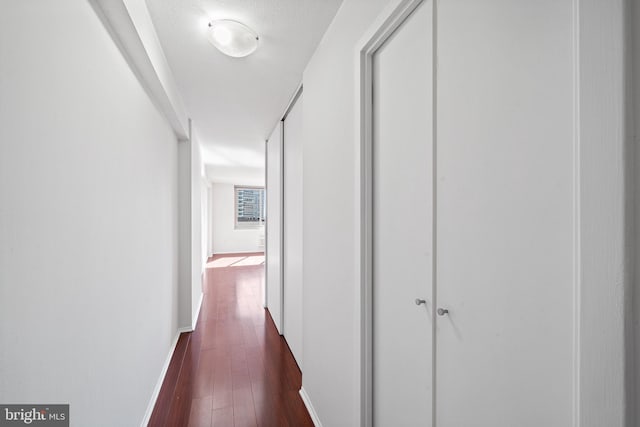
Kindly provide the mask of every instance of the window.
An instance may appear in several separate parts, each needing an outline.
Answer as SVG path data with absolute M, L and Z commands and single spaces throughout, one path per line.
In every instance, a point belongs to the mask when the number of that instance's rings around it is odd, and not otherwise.
M 235 186 L 235 228 L 254 228 L 264 224 L 265 218 L 265 191 L 263 187 L 257 187 Z

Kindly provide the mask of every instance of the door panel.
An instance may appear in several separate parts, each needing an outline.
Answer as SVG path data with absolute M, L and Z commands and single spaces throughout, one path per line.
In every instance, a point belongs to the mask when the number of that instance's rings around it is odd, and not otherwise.
M 267 207 L 266 230 L 266 270 L 267 292 L 267 307 L 278 331 L 282 333 L 281 317 L 282 313 L 282 220 L 283 216 L 282 203 L 282 178 L 283 174 L 282 167 L 282 122 L 279 122 L 268 141 L 267 145 L 266 168 L 266 195 Z
M 284 155 L 284 251 L 283 269 L 284 291 L 284 323 L 283 334 L 300 368 L 303 366 L 302 342 L 302 299 L 303 285 L 302 255 L 303 245 L 302 236 L 303 230 L 302 217 L 303 211 L 302 200 L 302 161 L 303 136 L 302 117 L 302 107 L 303 95 L 300 95 L 285 118 L 283 127 L 284 137 L 283 143 Z
M 373 424 L 379 427 L 430 426 L 432 419 L 432 265 L 433 225 L 432 162 L 433 143 L 432 112 L 432 3 L 425 0 L 373 56 L 374 97 L 373 112 L 373 409 Z M 416 305 L 415 298 L 427 300 L 426 304 Z
M 437 427 L 566 427 L 572 424 L 573 221 L 572 12 L 571 0 L 484 0 L 446 0 L 438 3 L 437 260 L 437 305 L 449 309 L 450 314 L 437 317 Z

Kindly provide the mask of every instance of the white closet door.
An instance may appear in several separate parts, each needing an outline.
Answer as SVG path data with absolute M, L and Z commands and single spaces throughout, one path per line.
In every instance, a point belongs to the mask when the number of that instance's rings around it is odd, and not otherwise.
M 373 236 L 373 424 L 378 427 L 405 427 L 432 426 L 432 306 L 433 185 L 432 68 L 432 3 L 426 0 L 404 22 L 375 54 L 373 61 Z M 417 306 L 416 299 L 427 301 Z
M 445 0 L 438 2 L 437 267 L 437 305 L 449 310 L 448 315 L 437 316 L 436 405 L 437 427 L 566 427 L 572 425 L 573 335 L 573 161 L 572 0 Z
M 303 159 L 302 155 L 303 145 L 302 106 L 303 97 L 301 94 L 289 111 L 284 121 L 284 146 L 284 258 L 283 262 L 284 274 L 284 321 L 283 334 L 300 368 L 303 366 L 302 342 L 302 306 L 303 278 L 302 259 L 303 243 L 302 237 L 303 229 L 302 216 L 303 212 L 302 185 Z
M 282 253 L 283 247 L 282 240 L 282 222 L 283 218 L 282 199 L 283 174 L 282 165 L 282 122 L 279 122 L 269 139 L 267 143 L 266 158 L 266 197 L 267 207 L 266 230 L 266 257 L 267 307 L 278 330 L 282 334 L 282 264 L 283 260 Z

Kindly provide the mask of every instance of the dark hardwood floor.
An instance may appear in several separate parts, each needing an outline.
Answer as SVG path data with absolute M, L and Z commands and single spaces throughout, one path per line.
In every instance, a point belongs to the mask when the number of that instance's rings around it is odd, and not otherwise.
M 278 333 L 267 311 L 262 306 L 262 284 L 264 272 L 264 256 L 260 254 L 216 256 L 208 260 L 204 285 L 204 299 L 195 332 L 181 334 L 148 426 L 238 427 L 253 426 L 294 427 L 314 426 L 298 392 L 301 385 L 301 373 L 285 341 Z

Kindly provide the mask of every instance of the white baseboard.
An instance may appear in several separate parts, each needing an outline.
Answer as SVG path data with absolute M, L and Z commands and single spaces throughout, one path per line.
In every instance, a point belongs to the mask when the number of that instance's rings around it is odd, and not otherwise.
M 312 404 L 308 395 L 303 387 L 300 388 L 299 393 L 308 411 L 313 422 L 315 427 L 322 427 L 322 424 Z
M 160 376 L 156 385 L 141 424 L 141 427 L 146 427 L 150 419 L 161 388 L 163 383 L 179 338 L 182 333 L 193 332 L 196 326 L 198 317 L 202 306 L 204 293 L 201 293 L 196 312 L 192 320 L 192 325 L 178 328 L 167 357 L 161 371 Z
M 177 331 L 178 335 L 183 334 L 181 333 L 193 332 L 193 330 L 191 326 L 186 326 L 184 327 L 179 327 Z
M 182 331 L 178 330 L 169 349 L 169 353 L 162 368 L 159 378 L 154 389 L 150 400 L 143 419 L 141 423 L 141 427 L 146 427 L 149 422 L 158 397 L 160 391 L 162 386 L 173 355 L 180 336 L 181 332 Z
M 202 306 L 204 294 L 205 293 L 201 292 L 196 311 L 192 320 L 192 329 L 190 330 L 194 331 L 196 327 L 200 311 Z

